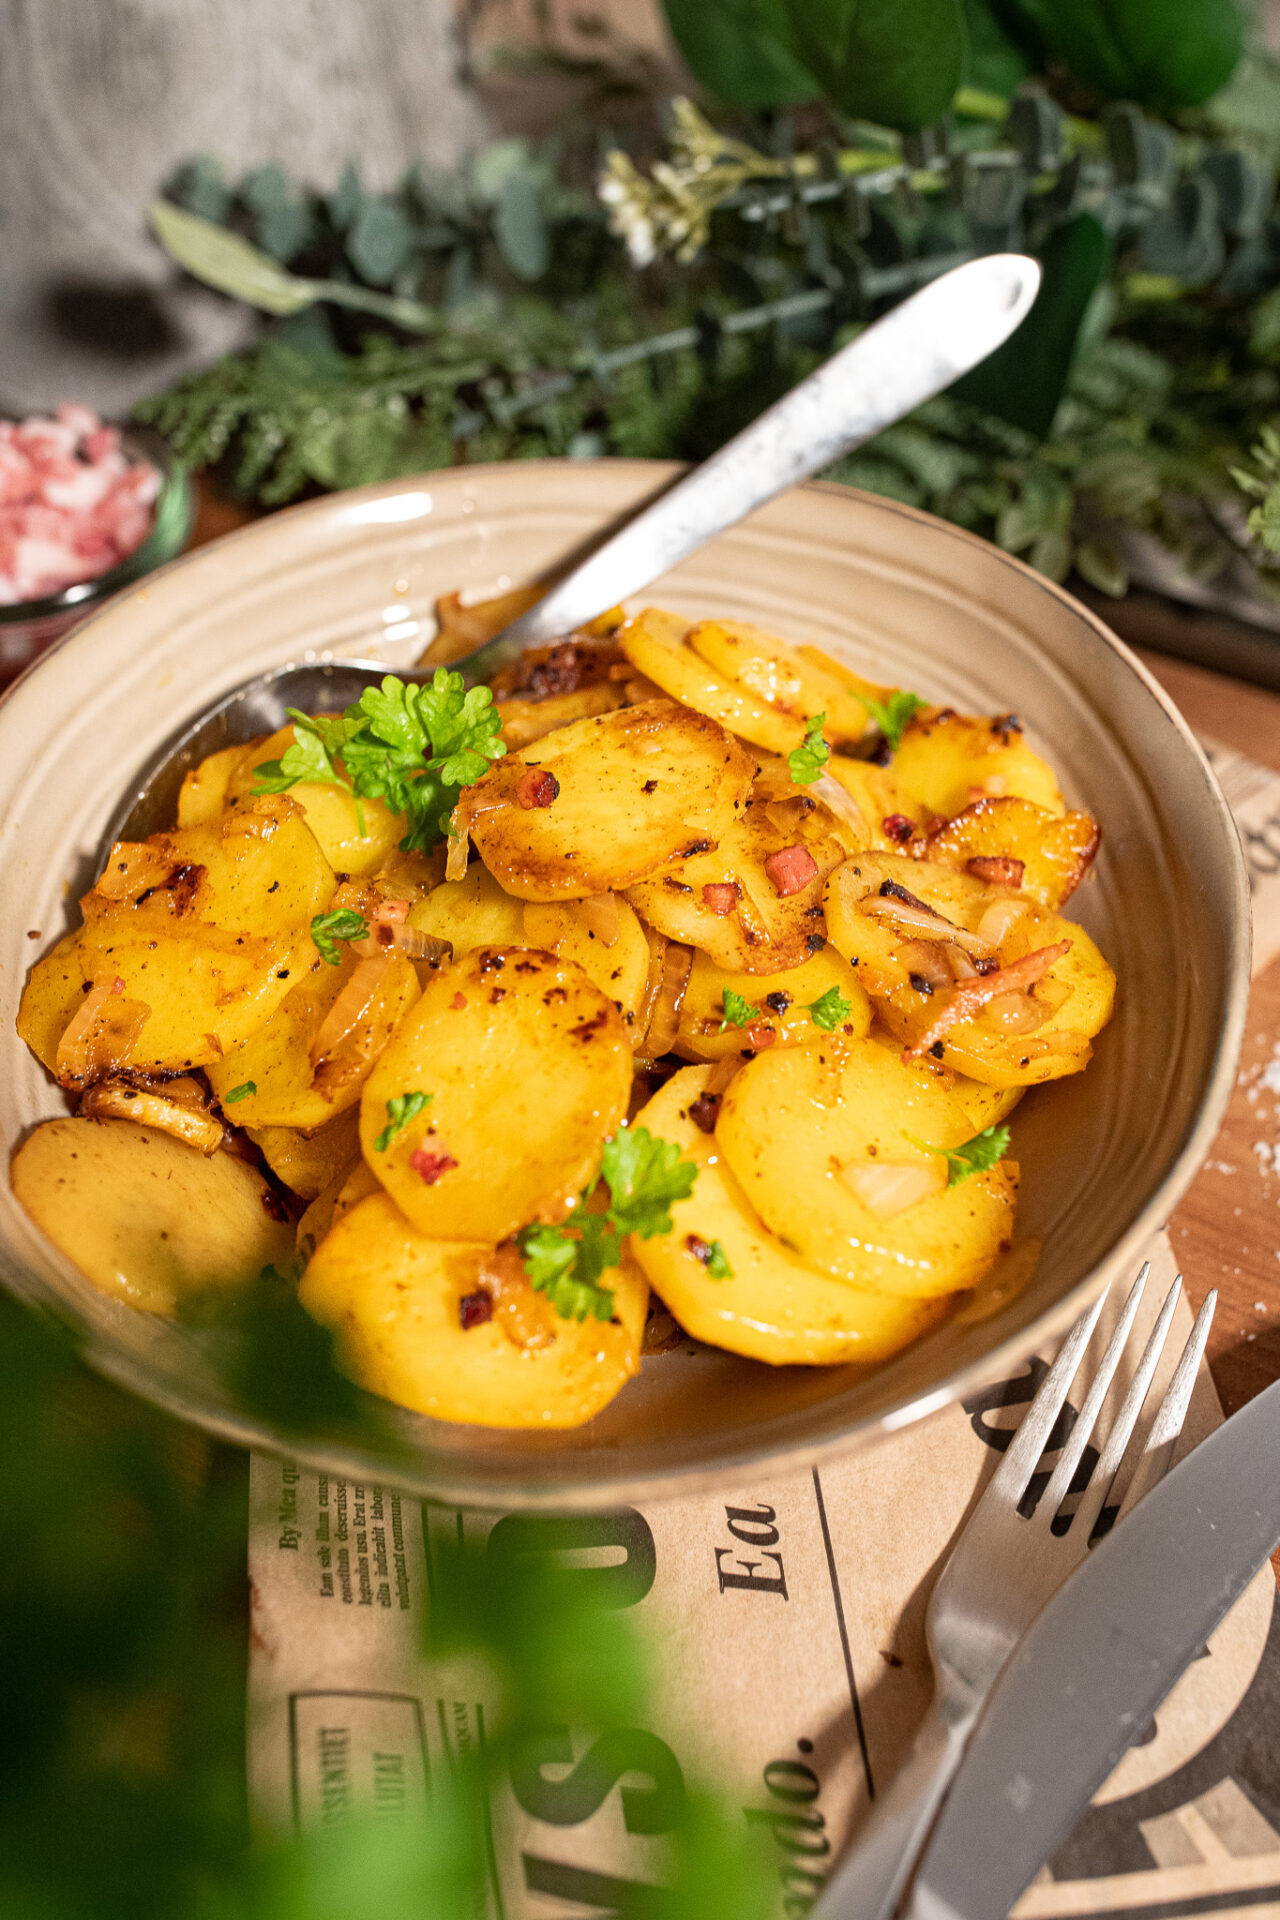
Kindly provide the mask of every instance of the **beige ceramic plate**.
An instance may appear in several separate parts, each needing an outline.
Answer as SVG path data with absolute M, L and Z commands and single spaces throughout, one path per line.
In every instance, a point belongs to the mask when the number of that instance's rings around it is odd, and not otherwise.
M 833 486 L 809 485 L 784 496 L 669 575 L 652 597 L 693 616 L 744 615 L 792 640 L 824 644 L 871 677 L 977 712 L 1017 711 L 1058 771 L 1069 799 L 1101 818 L 1105 838 L 1096 875 L 1073 904 L 1119 973 L 1119 1009 L 1087 1075 L 1031 1094 L 1016 1117 L 1023 1180 L 1019 1233 L 1045 1238 L 1033 1283 L 991 1320 L 949 1324 L 882 1369 L 772 1369 L 692 1346 L 646 1360 L 642 1375 L 589 1427 L 566 1435 L 496 1433 L 396 1415 L 392 1425 L 409 1452 L 396 1458 L 327 1421 L 299 1433 L 246 1413 L 235 1383 L 207 1338 L 108 1301 L 79 1279 L 0 1187 L 0 1263 L 17 1291 L 74 1321 L 95 1364 L 146 1396 L 226 1436 L 463 1502 L 564 1506 L 612 1503 L 816 1458 L 900 1426 L 976 1386 L 1059 1334 L 1110 1275 L 1128 1276 L 1207 1152 L 1232 1082 L 1247 999 L 1248 893 L 1234 829 L 1206 763 L 1168 700 L 1122 645 L 1072 598 L 992 547 L 920 512 Z M 166 568 L 71 634 L 0 703 L 0 1135 L 6 1157 L 34 1123 L 61 1110 L 61 1097 L 15 1037 L 13 1019 L 26 968 L 66 927 L 104 824 L 127 780 L 179 725 L 229 688 L 273 664 L 338 654 L 409 663 L 430 637 L 434 596 L 457 587 L 488 593 L 536 577 L 667 481 L 675 469 L 654 462 L 546 462 L 464 469 L 326 498 L 261 523 Z

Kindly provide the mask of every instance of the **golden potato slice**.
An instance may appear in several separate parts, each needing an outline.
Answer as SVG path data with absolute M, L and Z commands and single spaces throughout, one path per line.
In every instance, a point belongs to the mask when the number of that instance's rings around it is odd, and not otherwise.
M 758 1050 L 774 1044 L 787 1046 L 820 1044 L 835 1029 L 854 1039 L 866 1035 L 871 1023 L 871 1005 L 852 968 L 829 944 L 799 967 L 768 977 L 720 968 L 705 953 L 696 952 L 680 1010 L 675 1050 L 688 1059 L 711 1061 L 747 1048 Z M 839 995 L 848 1009 L 833 1027 L 817 1025 L 809 1009 L 831 991 Z M 755 1010 L 748 1027 L 724 1026 L 725 994 L 737 994 Z
M 769 975 L 797 968 L 826 944 L 822 898 L 825 879 L 841 861 L 848 845 L 842 830 L 823 806 L 804 811 L 804 800 L 775 803 L 754 798 L 744 816 L 730 827 L 716 849 L 687 858 L 662 875 L 629 888 L 628 897 L 643 919 L 667 937 L 702 950 L 725 971 Z M 775 875 L 777 857 L 799 847 L 808 858 L 796 874 Z M 813 876 L 791 893 L 779 891 L 807 871 L 810 862 Z
M 34 1130 L 11 1161 L 15 1197 L 47 1238 L 100 1290 L 131 1305 L 163 1315 L 173 1315 L 191 1298 L 230 1292 L 256 1280 L 264 1266 L 287 1270 L 293 1258 L 293 1229 L 262 1175 L 231 1153 L 206 1156 L 160 1131 L 126 1121 L 69 1118 L 50 1121 Z
M 834 754 L 828 762 L 826 771 L 845 791 L 857 805 L 863 817 L 865 830 L 862 845 L 869 848 L 896 851 L 903 847 L 930 817 L 924 807 L 905 792 L 890 771 L 871 762 Z
M 250 1038 L 207 1066 L 209 1082 L 229 1118 L 240 1126 L 317 1129 L 359 1102 L 362 1084 L 399 1021 L 418 996 L 418 979 L 413 964 L 395 948 L 375 962 L 376 974 L 345 947 L 340 966 L 327 965 L 313 949 L 309 968 L 273 1015 Z M 357 1021 L 337 1039 L 326 1071 L 312 1052 L 323 1025 L 344 993 L 356 993 L 359 978 L 371 978 L 371 990 L 360 1004 Z
M 444 882 L 410 909 L 407 925 L 452 944 L 454 959 L 460 959 L 478 947 L 517 945 L 523 940 L 523 904 L 503 889 L 482 862 L 472 860 L 462 880 Z
M 273 1174 L 298 1197 L 310 1204 L 341 1174 L 345 1179 L 360 1156 L 358 1114 L 354 1105 L 310 1133 L 288 1126 L 246 1127 L 246 1132 L 263 1156 Z
M 361 1110 L 362 1152 L 382 1183 L 417 1227 L 437 1239 L 499 1242 L 535 1218 L 558 1217 L 595 1172 L 603 1145 L 626 1113 L 632 1077 L 632 1054 L 619 1011 L 574 963 L 523 948 L 482 948 L 436 973 L 398 1029 L 365 1086 Z M 431 1096 L 427 1107 L 380 1150 L 391 1102 L 413 1092 Z
M 219 819 L 227 803 L 228 786 L 235 769 L 245 756 L 246 747 L 241 744 L 223 749 L 204 759 L 184 777 L 177 804 L 177 826 L 180 830 L 213 823 Z
M 634 1122 L 675 1143 L 700 1169 L 691 1198 L 672 1205 L 673 1232 L 630 1244 L 650 1282 L 683 1327 L 697 1339 L 769 1364 L 829 1364 L 882 1361 L 924 1333 L 946 1313 L 946 1302 L 902 1298 L 858 1288 L 808 1264 L 765 1230 L 710 1137 L 701 1131 L 689 1112 L 708 1080 L 707 1068 L 686 1068 L 674 1076 L 644 1108 Z M 731 1278 L 715 1280 L 708 1270 L 704 1251 L 718 1243 L 731 1270 Z
M 457 812 L 462 831 L 470 834 L 486 864 L 507 891 L 524 899 L 547 902 L 625 888 L 696 850 L 715 846 L 726 834 L 746 799 L 755 763 L 715 722 L 664 699 L 574 722 L 527 750 L 501 759 L 463 795 Z
M 602 1409 L 637 1370 L 649 1291 L 638 1271 L 629 1265 L 608 1276 L 614 1285 L 615 1316 L 612 1322 L 554 1320 L 554 1337 L 540 1346 L 517 1346 L 497 1318 L 478 1319 L 488 1247 L 427 1238 L 408 1221 L 388 1197 L 380 1194 L 361 1202 L 332 1228 L 309 1263 L 298 1294 L 304 1309 L 336 1334 L 339 1364 L 358 1384 L 400 1405 L 438 1419 L 497 1428 L 566 1428 L 580 1425 Z M 463 1300 L 477 1316 L 477 1324 L 463 1326 Z
M 931 1298 L 975 1285 L 1010 1239 L 1016 1186 L 1008 1162 L 923 1198 L 886 1218 L 871 1209 L 847 1181 L 869 1166 L 937 1168 L 937 1157 L 926 1148 L 956 1148 L 973 1136 L 964 1105 L 926 1073 L 904 1064 L 872 1041 L 849 1041 L 837 1036 L 820 1047 L 772 1049 L 744 1065 L 723 1095 L 714 1138 L 763 1223 L 806 1260 L 863 1288 L 914 1298 Z
M 627 704 L 622 686 L 615 683 L 602 682 L 536 700 L 517 697 L 495 700 L 494 709 L 501 719 L 501 738 L 509 752 L 518 751 L 571 722 L 617 709 Z
M 906 728 L 892 761 L 893 776 L 903 789 L 933 814 L 950 818 L 979 799 L 1009 795 L 1020 797 L 1059 815 L 1066 809 L 1053 769 L 1025 744 L 1020 724 L 1013 715 L 991 718 L 960 715 L 949 709 L 929 709 L 917 715 Z
M 315 956 L 309 924 L 333 894 L 334 876 L 304 820 L 286 799 L 258 803 L 261 810 L 241 820 L 224 815 L 223 827 L 198 827 L 115 848 L 101 881 L 81 902 L 86 922 L 33 968 L 20 1007 L 18 1030 L 45 1066 L 71 1086 L 122 1068 L 143 1072 L 183 1071 L 211 1064 L 265 1023 Z M 119 1046 L 61 1048 L 72 1017 L 93 985 L 118 981 L 121 998 L 146 1010 L 138 1032 Z
M 1059 909 L 1083 879 L 1097 852 L 1100 836 L 1096 821 L 1083 812 L 1054 813 L 1012 795 L 978 801 L 928 833 L 926 858 L 963 868 L 986 885 L 1008 885 L 1046 908 Z
M 804 722 L 770 706 L 743 687 L 723 678 L 685 643 L 690 624 L 678 616 L 650 608 L 626 623 L 617 634 L 619 645 L 641 674 L 683 705 L 709 717 L 742 738 L 773 753 L 785 755 L 803 743 L 805 729 Z
M 824 715 L 823 736 L 832 743 L 854 743 L 860 741 L 872 726 L 866 705 L 831 672 L 813 663 L 785 642 L 744 621 L 700 621 L 689 629 L 684 642 L 723 679 L 745 689 L 759 700 L 805 724 L 820 713 Z
M 614 894 L 559 905 L 530 903 L 523 907 L 523 943 L 554 954 L 562 959 L 576 963 L 617 1008 L 630 1032 L 635 1028 L 650 968 L 651 954 L 643 925 L 626 900 Z
M 1037 1084 L 1081 1070 L 1091 1056 L 1090 1041 L 1111 1018 L 1116 977 L 1083 929 L 1033 904 L 1009 888 L 989 888 L 956 868 L 897 855 L 878 854 L 854 858 L 832 875 L 825 898 L 831 943 L 851 962 L 885 1025 L 909 1049 L 931 1047 L 944 1065 L 990 1086 L 1009 1087 Z M 968 951 L 970 970 L 995 960 L 1000 970 L 972 978 L 951 978 Z M 942 916 L 935 936 L 929 935 L 929 912 Z
M 369 874 L 385 864 L 407 831 L 405 817 L 392 811 L 381 799 L 364 798 L 357 802 L 347 786 L 306 782 L 289 788 L 289 796 L 303 811 L 309 825 L 334 871 L 348 875 Z M 230 803 L 252 794 L 257 767 L 278 760 L 296 741 L 292 723 L 243 752 L 228 781 L 227 798 Z
M 917 1072 L 930 1072 L 938 1085 L 957 1099 L 967 1116 L 970 1138 L 1004 1121 L 1020 1102 L 1026 1090 L 1024 1086 L 995 1087 L 987 1085 L 954 1071 L 927 1054 L 913 1063 Z M 899 1060 L 902 1050 L 901 1040 L 877 1024 L 868 1037 Z

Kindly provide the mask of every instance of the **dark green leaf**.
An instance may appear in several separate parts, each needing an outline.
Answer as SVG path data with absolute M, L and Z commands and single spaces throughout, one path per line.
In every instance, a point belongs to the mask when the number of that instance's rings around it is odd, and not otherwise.
M 986 0 L 965 0 L 964 9 L 969 47 L 966 81 L 973 87 L 1006 98 L 1012 95 L 1026 77 L 1031 68 L 1026 52 L 1010 34 L 1001 19 L 997 8 L 986 4 Z
M 796 57 L 790 46 L 791 36 L 785 14 L 785 0 L 663 0 L 672 35 L 690 71 L 708 92 L 728 105 L 755 111 L 776 108 L 814 98 L 819 91 L 817 82 Z
M 180 169 L 173 192 L 185 209 L 211 222 L 222 223 L 230 211 L 232 195 L 223 173 L 220 161 L 213 155 L 201 155 Z
M 926 128 L 946 112 L 963 76 L 967 49 L 960 0 L 863 0 L 782 0 L 789 26 L 791 50 L 819 82 L 827 99 L 843 113 L 904 130 Z
M 1047 49 L 1068 67 L 1075 78 L 1106 99 L 1130 99 L 1160 111 L 1201 105 L 1228 82 L 1243 52 L 1243 12 L 1235 0 L 1014 0 L 1010 10 L 1032 23 L 1042 36 Z
M 330 216 L 338 230 L 344 233 L 357 218 L 364 203 L 365 197 L 358 170 L 353 162 L 349 160 L 344 167 L 336 189 L 328 198 L 327 205 Z
M 323 961 L 334 966 L 340 965 L 343 957 L 337 943 L 365 939 L 369 933 L 369 926 L 360 914 L 350 909 L 338 909 L 312 918 L 310 930 L 312 939 Z
M 716 1281 L 731 1280 L 734 1276 L 734 1272 L 720 1240 L 716 1239 L 709 1243 L 709 1254 L 704 1264 L 709 1278 Z
M 313 234 L 314 222 L 306 206 L 300 203 L 271 208 L 261 216 L 258 224 L 257 237 L 264 250 L 277 261 L 285 265 L 302 251 Z
M 413 227 L 403 212 L 391 202 L 381 199 L 364 200 L 347 235 L 347 253 L 353 265 L 362 278 L 378 288 L 388 286 L 411 255 L 414 237 Z
M 1079 331 L 1090 302 L 1111 258 L 1111 239 L 1093 214 L 1080 214 L 1051 234 L 1040 255 L 1044 279 L 1028 316 L 1005 343 L 951 389 L 954 394 L 1005 419 L 1039 437 L 1049 431 L 1070 372 Z
M 494 236 L 503 258 L 510 269 L 520 280 L 535 281 L 545 273 L 550 263 L 550 237 L 535 184 L 527 172 L 514 172 L 507 178 L 498 197 L 494 214 Z
M 691 1195 L 698 1171 L 694 1162 L 684 1159 L 678 1144 L 651 1135 L 645 1127 L 621 1128 L 605 1145 L 601 1172 L 610 1189 L 609 1218 L 622 1234 L 635 1233 L 643 1239 L 671 1231 L 670 1205 Z

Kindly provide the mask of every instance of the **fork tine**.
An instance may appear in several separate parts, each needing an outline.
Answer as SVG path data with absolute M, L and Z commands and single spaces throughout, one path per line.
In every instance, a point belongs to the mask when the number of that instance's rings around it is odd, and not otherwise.
M 1208 1294 L 1200 1310 L 1154 1420 L 1132 1477 L 1122 1499 L 1117 1519 L 1123 1518 L 1166 1473 L 1171 1463 L 1174 1447 L 1182 1428 L 1211 1325 L 1218 1298 L 1216 1288 Z
M 1181 1290 L 1182 1278 L 1178 1274 L 1170 1287 L 1144 1349 L 1138 1366 L 1089 1484 L 1082 1497 L 1073 1520 L 1072 1532 L 1087 1542 L 1103 1508 L 1144 1403 L 1164 1345 Z
M 1108 1289 L 1104 1289 L 1095 1303 L 1076 1321 L 1023 1417 L 986 1491 L 993 1502 L 1017 1504 L 1037 1464 L 1049 1435 L 1061 1411 L 1082 1356 L 1098 1320 Z
M 1150 1270 L 1148 1260 L 1143 1265 L 1127 1298 L 1122 1312 L 1066 1444 L 1061 1450 L 1057 1464 L 1036 1510 L 1046 1523 L 1051 1523 L 1068 1492 L 1129 1337 Z

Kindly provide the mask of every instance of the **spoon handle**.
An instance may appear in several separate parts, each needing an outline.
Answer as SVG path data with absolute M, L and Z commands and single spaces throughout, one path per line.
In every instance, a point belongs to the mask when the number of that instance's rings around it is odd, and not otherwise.
M 1018 254 L 996 254 L 973 260 L 937 278 L 861 333 L 698 467 L 684 475 L 556 584 L 535 606 L 463 662 L 470 677 L 484 678 L 525 649 L 576 630 L 650 582 L 781 491 L 825 467 L 935 395 L 990 354 L 1023 320 L 1039 288 L 1040 270 L 1036 261 Z

